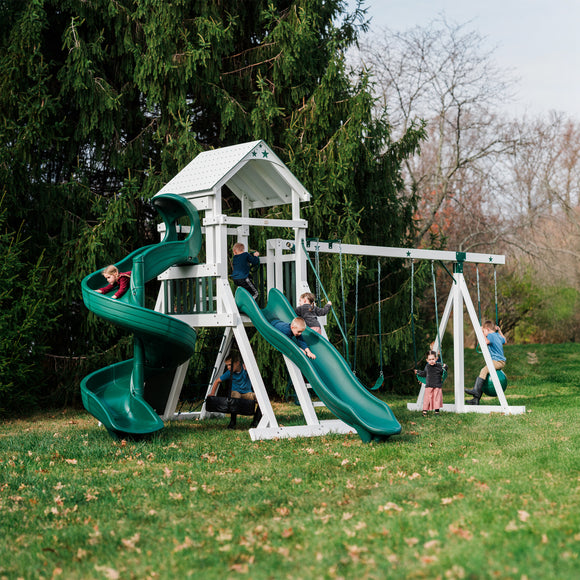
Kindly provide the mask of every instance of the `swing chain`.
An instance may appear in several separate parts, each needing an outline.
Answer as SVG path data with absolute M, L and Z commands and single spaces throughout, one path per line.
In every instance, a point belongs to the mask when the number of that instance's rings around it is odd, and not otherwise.
M 411 303 L 411 328 L 413 344 L 414 364 L 415 370 L 418 365 L 417 355 L 416 340 L 415 332 L 414 315 L 414 260 L 411 260 L 411 283 L 410 287 Z
M 356 266 L 355 293 L 355 312 L 354 335 L 354 347 L 353 362 L 352 371 L 356 376 L 357 343 L 358 335 L 358 303 L 359 281 L 359 275 L 360 265 L 357 259 Z
M 443 351 L 441 341 L 440 339 L 439 326 L 438 305 L 437 296 L 436 279 L 434 267 L 434 262 L 432 259 L 431 264 L 431 270 L 433 283 L 434 299 L 435 312 L 436 322 L 437 346 L 439 347 L 439 351 L 441 360 L 441 364 L 443 365 Z
M 495 304 L 495 320 L 496 326 L 499 326 L 498 305 L 498 296 L 497 277 L 497 273 L 496 269 L 498 265 L 494 264 L 494 271 L 493 269 L 494 277 L 494 282 Z

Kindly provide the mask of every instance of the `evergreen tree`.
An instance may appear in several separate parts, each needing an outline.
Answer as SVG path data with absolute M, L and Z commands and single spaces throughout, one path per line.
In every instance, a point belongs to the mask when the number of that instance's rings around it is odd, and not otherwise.
M 85 311 L 80 295 L 80 280 L 91 271 L 119 259 L 137 247 L 156 240 L 155 223 L 148 200 L 200 151 L 263 138 L 314 195 L 306 213 L 312 231 L 322 238 L 339 238 L 348 243 L 405 244 L 411 227 L 414 202 L 400 198 L 400 162 L 417 148 L 423 136 L 422 127 L 412 128 L 400 142 L 392 143 L 387 118 L 373 118 L 368 76 L 352 79 L 345 67 L 344 54 L 362 28 L 355 14 L 347 14 L 344 0 L 273 0 L 202 2 L 194 0 L 115 0 L 6 0 L 0 4 L 3 28 L 0 34 L 0 182 L 6 195 L 7 227 L 14 232 L 22 225 L 22 264 L 33 266 L 43 252 L 59 283 L 58 324 L 47 315 L 48 332 L 42 340 L 49 357 L 70 357 L 71 361 L 102 358 L 112 343 L 124 350 L 128 341 L 117 329 L 101 324 Z M 66 375 L 47 376 L 51 390 L 63 395 Z M 336 271 L 327 266 L 331 292 L 336 293 L 340 283 Z M 346 266 L 347 293 L 353 282 L 354 260 Z M 67 367 L 71 394 L 78 388 L 77 375 Z M 399 264 L 391 291 L 407 277 Z M 43 359 L 37 358 L 38 370 L 42 375 Z
M 28 409 L 36 403 L 41 392 L 42 382 L 42 373 L 38 373 L 39 362 L 46 349 L 46 332 L 58 322 L 55 312 L 55 300 L 53 296 L 55 283 L 48 268 L 44 266 L 42 254 L 33 265 L 24 263 L 22 258 L 25 242 L 20 231 L 11 231 L 6 228 L 6 211 L 0 198 L 0 278 L 2 282 L 0 293 L 0 310 L 3 314 L 0 318 L 0 417 L 8 415 L 10 411 Z

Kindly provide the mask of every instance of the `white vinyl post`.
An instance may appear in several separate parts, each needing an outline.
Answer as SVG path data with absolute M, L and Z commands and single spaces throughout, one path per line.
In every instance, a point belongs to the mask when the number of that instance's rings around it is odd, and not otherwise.
M 454 263 L 454 280 L 452 288 L 453 298 L 453 326 L 454 348 L 454 396 L 455 412 L 460 413 L 464 411 L 465 404 L 464 385 L 464 342 L 463 295 L 461 291 L 461 282 L 463 282 L 463 274 L 462 263 Z M 461 264 L 460 270 L 456 267 Z

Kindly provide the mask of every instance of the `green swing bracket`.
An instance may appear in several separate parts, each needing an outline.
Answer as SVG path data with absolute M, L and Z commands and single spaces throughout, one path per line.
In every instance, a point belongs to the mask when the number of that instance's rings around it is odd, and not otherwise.
M 456 261 L 454 264 L 454 268 L 453 266 L 454 273 L 463 273 L 464 262 L 466 258 L 466 253 L 464 252 L 456 252 Z

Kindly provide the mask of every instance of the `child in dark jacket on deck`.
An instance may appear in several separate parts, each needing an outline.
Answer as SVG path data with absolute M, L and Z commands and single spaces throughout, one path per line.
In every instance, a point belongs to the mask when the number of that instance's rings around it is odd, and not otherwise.
M 233 253 L 233 270 L 231 276 L 235 285 L 245 288 L 252 296 L 255 300 L 259 297 L 259 293 L 255 286 L 250 274 L 250 266 L 259 264 L 259 252 L 250 253 L 245 251 L 245 247 L 243 243 L 239 242 L 234 244 L 232 249 Z

